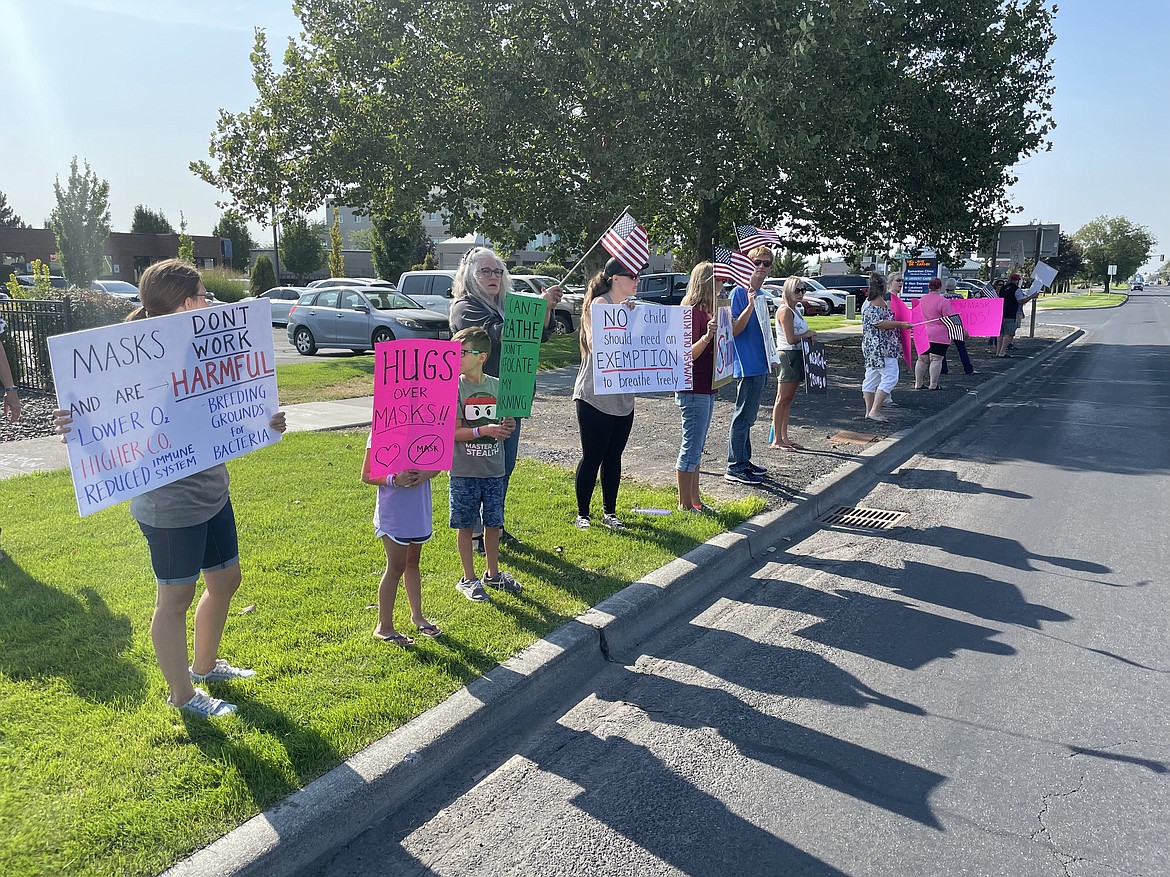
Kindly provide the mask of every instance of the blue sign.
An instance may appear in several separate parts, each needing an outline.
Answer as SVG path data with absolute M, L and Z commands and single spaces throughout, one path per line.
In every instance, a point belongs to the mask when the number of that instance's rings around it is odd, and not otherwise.
M 929 281 L 938 275 L 938 258 L 908 258 L 904 263 L 903 270 L 903 284 L 902 293 L 903 297 L 917 297 L 927 294 L 929 290 Z

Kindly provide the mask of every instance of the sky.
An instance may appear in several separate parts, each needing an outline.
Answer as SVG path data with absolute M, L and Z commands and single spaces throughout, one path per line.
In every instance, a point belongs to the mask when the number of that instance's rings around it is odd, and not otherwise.
M 221 108 L 235 113 L 247 109 L 256 97 L 249 57 L 255 28 L 265 28 L 274 57 L 279 59 L 289 36 L 300 31 L 289 0 L 0 0 L 0 117 L 8 120 L 0 144 L 0 187 L 12 208 L 28 223 L 40 226 L 52 210 L 54 178 L 67 179 L 73 155 L 109 182 L 113 230 L 128 231 L 136 204 L 162 211 L 177 229 L 181 211 L 192 234 L 209 234 L 223 210 L 215 204 L 226 197 L 188 171 L 189 161 L 208 158 L 208 144 Z M 1170 252 L 1170 117 L 1170 66 L 1154 38 L 1170 33 L 1170 3 L 1165 0 L 1065 0 L 1056 17 L 1053 150 L 1032 156 L 1019 163 L 1011 200 L 1022 209 L 1011 221 L 1056 223 L 1070 233 L 1100 215 L 1123 215 L 1148 228 L 1158 241 L 1149 266 Z M 254 225 L 256 240 L 271 240 L 269 230 Z

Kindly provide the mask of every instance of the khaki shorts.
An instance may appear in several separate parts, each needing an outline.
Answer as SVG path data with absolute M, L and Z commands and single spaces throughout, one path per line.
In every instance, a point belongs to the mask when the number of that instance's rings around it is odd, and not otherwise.
M 778 350 L 779 370 L 777 376 L 778 382 L 804 382 L 805 374 L 802 350 L 797 350 Z

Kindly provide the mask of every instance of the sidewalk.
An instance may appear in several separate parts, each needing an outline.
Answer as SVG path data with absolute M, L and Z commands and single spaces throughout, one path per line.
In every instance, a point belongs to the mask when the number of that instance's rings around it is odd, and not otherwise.
M 289 431 L 314 431 L 366 427 L 371 423 L 373 396 L 284 406 Z M 51 471 L 68 467 L 68 457 L 65 445 L 55 436 L 0 443 L 0 479 L 34 472 Z M 567 366 L 562 368 L 538 373 L 537 390 L 562 390 L 571 388 L 577 374 L 577 366 Z M 859 320 L 856 324 L 820 333 L 819 337 L 828 340 L 860 335 L 861 329 Z
M 478 751 L 483 740 L 508 740 L 571 695 L 612 659 L 627 661 L 641 641 L 717 589 L 722 581 L 774 550 L 776 541 L 813 524 L 828 511 L 853 501 L 873 483 L 969 419 L 1047 363 L 1084 333 L 1076 328 L 1032 356 L 1009 361 L 1010 368 L 960 395 L 942 411 L 868 446 L 793 495 L 783 507 L 763 513 L 732 532 L 725 533 L 635 582 L 491 671 L 434 708 L 350 758 L 335 769 L 165 872 L 168 877 L 243 875 L 273 876 L 312 873 L 314 864 L 411 802 L 417 791 L 436 782 Z M 370 400 L 353 400 L 348 410 L 337 402 L 295 407 L 299 428 L 359 425 L 353 420 Z M 571 385 L 575 367 L 541 375 L 540 388 Z

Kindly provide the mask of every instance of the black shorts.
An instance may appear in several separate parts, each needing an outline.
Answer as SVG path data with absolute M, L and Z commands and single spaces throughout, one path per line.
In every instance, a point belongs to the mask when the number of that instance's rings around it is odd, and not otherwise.
M 949 343 L 945 343 L 931 342 L 929 346 L 928 352 L 933 355 L 940 356 L 945 356 L 949 347 Z

